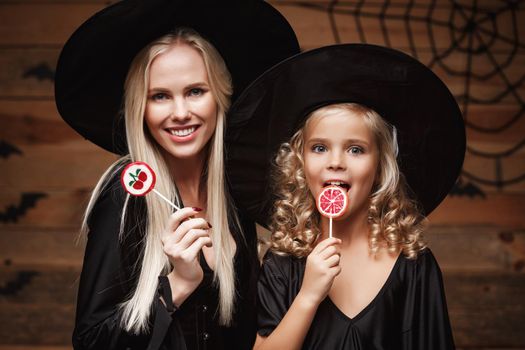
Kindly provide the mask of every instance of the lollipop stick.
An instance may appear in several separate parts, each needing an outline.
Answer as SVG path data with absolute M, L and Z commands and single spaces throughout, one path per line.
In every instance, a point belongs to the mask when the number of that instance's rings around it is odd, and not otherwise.
M 332 238 L 332 217 L 330 217 L 329 220 L 329 238 Z
M 176 206 L 176 205 L 163 195 L 161 193 L 154 189 L 151 190 L 156 193 L 158 195 L 169 204 L 174 208 L 177 210 L 181 209 L 180 208 Z

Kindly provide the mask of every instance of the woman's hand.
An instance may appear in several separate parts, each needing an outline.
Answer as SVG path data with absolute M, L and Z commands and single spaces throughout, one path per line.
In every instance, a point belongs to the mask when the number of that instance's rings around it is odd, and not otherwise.
M 328 293 L 336 276 L 340 273 L 341 269 L 339 264 L 340 260 L 340 246 L 341 240 L 336 238 L 328 238 L 318 243 L 307 258 L 305 272 L 301 288 L 298 297 L 314 305 L 318 306 Z
M 173 269 L 168 276 L 172 292 L 173 301 L 176 306 L 180 306 L 185 299 L 196 289 L 203 279 L 203 271 L 200 265 L 199 258 L 199 253 L 204 246 L 211 246 L 212 242 L 209 236 L 208 231 L 210 227 L 208 222 L 201 218 L 190 218 L 199 212 L 195 208 L 187 207 L 179 210 L 171 215 L 162 239 L 163 249 L 173 266 Z

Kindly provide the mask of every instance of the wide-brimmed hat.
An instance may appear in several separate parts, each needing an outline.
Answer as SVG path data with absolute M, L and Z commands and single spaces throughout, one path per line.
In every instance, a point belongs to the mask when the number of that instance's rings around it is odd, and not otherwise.
M 263 1 L 255 0 L 123 0 L 98 12 L 79 27 L 65 44 L 58 61 L 55 80 L 55 97 L 58 110 L 65 121 L 85 138 L 111 152 L 122 154 L 127 153 L 123 120 L 118 117 L 122 102 L 124 81 L 132 60 L 142 48 L 154 40 L 179 27 L 189 27 L 211 42 L 223 57 L 232 76 L 234 89 L 233 99 L 251 82 L 264 71 L 280 61 L 299 52 L 298 42 L 292 29 L 284 17 L 275 9 Z
M 309 113 L 323 106 L 337 103 L 354 102 L 371 108 L 396 127 L 398 134 L 399 151 L 398 162 L 411 190 L 427 216 L 444 199 L 454 184 L 461 170 L 465 152 L 465 131 L 461 112 L 453 96 L 441 80 L 427 67 L 415 59 L 401 52 L 389 48 L 365 44 L 346 44 L 325 47 L 296 55 L 284 61 L 267 71 L 249 86 L 236 101 L 230 110 L 230 118 L 234 121 L 227 130 L 228 156 L 227 168 L 234 196 L 239 206 L 245 208 L 261 225 L 266 225 L 274 199 L 269 183 L 270 167 L 280 144 L 288 141 L 303 124 Z

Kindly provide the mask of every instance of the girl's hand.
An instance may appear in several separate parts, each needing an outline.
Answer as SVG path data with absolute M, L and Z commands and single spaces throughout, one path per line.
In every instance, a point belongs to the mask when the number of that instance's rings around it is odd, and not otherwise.
M 211 246 L 212 242 L 209 236 L 208 231 L 210 227 L 207 221 L 201 218 L 190 218 L 199 212 L 193 208 L 187 207 L 179 210 L 171 215 L 162 239 L 163 249 L 173 266 L 173 270 L 168 276 L 175 305 L 179 306 L 197 287 L 201 282 L 203 278 L 203 271 L 200 265 L 199 258 L 199 253 L 204 246 Z
M 339 264 L 340 260 L 340 246 L 341 240 L 336 238 L 328 238 L 318 243 L 307 258 L 305 272 L 301 288 L 299 294 L 302 299 L 317 306 L 327 295 L 331 287 L 336 276 L 340 273 L 341 269 Z

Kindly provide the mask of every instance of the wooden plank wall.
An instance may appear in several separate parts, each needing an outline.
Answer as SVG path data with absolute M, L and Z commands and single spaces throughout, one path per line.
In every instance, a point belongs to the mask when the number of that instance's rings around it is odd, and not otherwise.
M 0 0 L 0 185 L 0 349 L 69 349 L 78 277 L 82 262 L 83 247 L 75 244 L 82 213 L 90 191 L 102 172 L 116 158 L 84 140 L 67 126 L 58 115 L 53 101 L 53 74 L 60 48 L 75 28 L 92 14 L 111 2 L 102 0 Z M 502 188 L 478 184 L 483 196 L 465 190 L 463 196 L 451 196 L 431 215 L 428 239 L 443 269 L 450 314 L 457 346 L 464 349 L 525 349 L 525 277 L 525 180 Z M 431 0 L 408 0 L 349 2 L 340 2 L 335 8 L 349 13 L 334 15 L 339 38 L 335 37 L 326 11 L 331 1 L 273 0 L 272 4 L 282 12 L 297 32 L 302 48 L 306 50 L 337 42 L 366 42 L 390 46 L 412 53 L 406 23 L 400 20 L 410 5 L 412 16 L 422 18 L 429 15 Z M 491 45 L 494 62 L 506 63 L 512 53 L 512 61 L 500 69 L 509 80 L 504 82 L 502 73 L 485 80 L 473 80 L 470 92 L 473 97 L 484 99 L 497 96 L 496 103 L 470 105 L 468 117 L 470 122 L 486 127 L 496 127 L 509 119 L 522 108 L 525 53 L 523 42 L 515 49 L 510 40 L 494 40 Z M 418 59 L 431 66 L 457 96 L 464 93 L 464 76 L 451 74 L 446 69 L 464 70 L 469 58 L 459 49 L 440 63 L 432 62 L 434 55 L 428 33 L 433 34 L 437 52 L 445 52 L 458 31 L 450 32 L 445 24 L 452 19 L 458 28 L 465 24 L 457 12 L 459 8 L 468 9 L 474 2 L 463 0 L 458 2 L 438 1 L 433 7 L 432 17 L 438 24 L 429 26 L 419 19 L 410 23 Z M 523 140 L 525 133 L 525 118 L 521 117 L 511 128 L 499 133 L 488 133 L 468 129 L 468 146 L 488 152 L 506 150 Z M 513 32 L 511 14 L 496 11 L 505 3 L 501 1 L 477 0 L 477 6 L 494 12 L 500 37 L 524 39 L 525 35 L 525 11 L 523 2 L 516 1 L 518 32 Z M 483 177 L 495 178 L 495 162 L 468 153 L 464 170 Z M 502 178 L 512 178 L 525 172 L 525 151 L 521 149 L 501 161 Z M 495 68 L 488 56 L 479 54 L 472 57 L 473 71 L 483 74 Z M 390 7 L 383 20 L 388 34 L 382 31 L 378 14 L 387 2 Z M 508 82 L 516 86 L 512 93 L 503 93 Z M 355 10 L 370 14 L 356 21 Z M 359 25 L 363 28 L 364 37 L 359 35 Z

